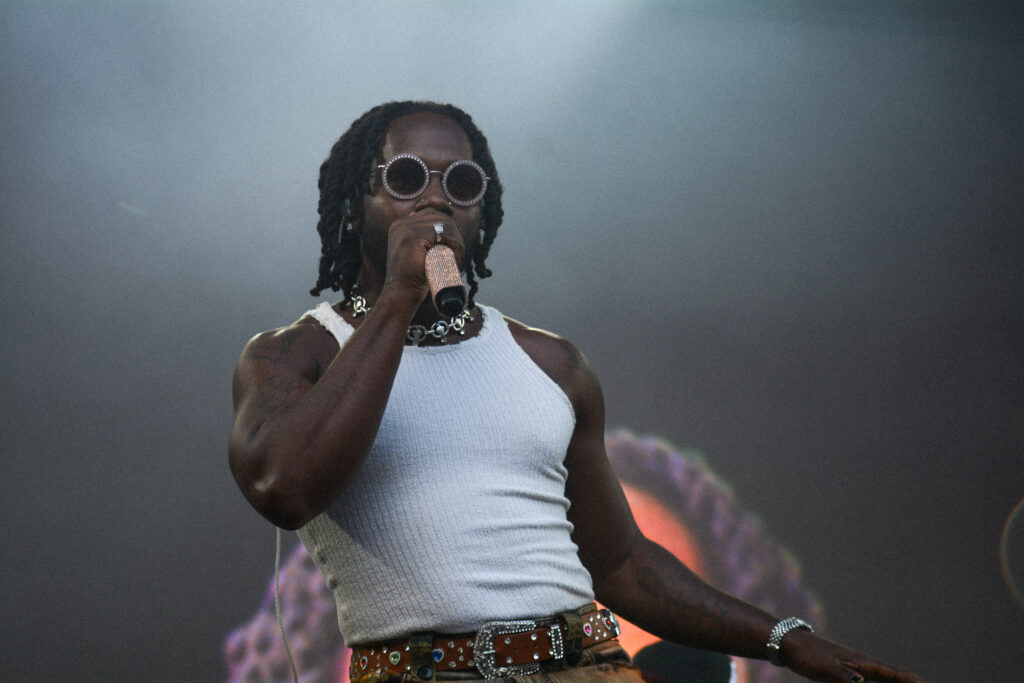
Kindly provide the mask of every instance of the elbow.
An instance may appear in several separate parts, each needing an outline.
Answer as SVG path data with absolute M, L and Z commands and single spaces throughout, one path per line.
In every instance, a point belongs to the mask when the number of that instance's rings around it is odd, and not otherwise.
M 285 530 L 294 531 L 303 527 L 316 516 L 317 512 L 306 509 L 301 502 L 287 492 L 286 488 L 271 479 L 257 481 L 245 494 L 247 499 L 256 511 L 262 516 L 276 526 Z
M 229 449 L 229 460 L 232 473 L 241 492 L 252 507 L 262 516 L 276 526 L 286 530 L 296 530 L 304 526 L 320 512 L 309 508 L 304 496 L 300 495 L 279 468 L 271 467 L 264 459 L 256 457 L 243 458 L 236 449 Z
M 614 611 L 621 611 L 620 596 L 629 592 L 630 588 L 628 584 L 629 577 L 613 574 L 592 574 L 592 584 L 596 600 Z
M 638 557 L 643 551 L 643 544 L 647 541 L 638 530 L 631 539 L 608 552 L 590 556 L 585 559 L 581 557 L 592 578 L 593 588 L 598 601 L 615 610 L 620 595 L 632 591 L 642 570 L 638 565 Z

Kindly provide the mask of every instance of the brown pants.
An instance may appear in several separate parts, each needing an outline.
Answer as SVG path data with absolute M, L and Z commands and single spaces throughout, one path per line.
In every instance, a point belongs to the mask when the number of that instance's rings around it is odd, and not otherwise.
M 503 683 L 584 683 L 597 680 L 607 683 L 641 683 L 643 680 L 638 669 L 634 667 L 627 653 L 622 649 L 617 640 L 609 640 L 585 649 L 580 661 L 575 667 L 542 672 L 531 675 L 491 679 Z M 399 674 L 381 673 L 373 673 L 353 679 L 353 683 L 419 683 L 425 680 L 410 673 Z M 432 681 L 457 681 L 467 683 L 483 681 L 476 672 L 452 672 L 438 671 Z

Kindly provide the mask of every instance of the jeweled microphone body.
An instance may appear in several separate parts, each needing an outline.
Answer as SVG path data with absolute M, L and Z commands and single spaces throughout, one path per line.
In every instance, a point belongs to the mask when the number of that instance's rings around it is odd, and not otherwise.
M 426 276 L 432 299 L 439 312 L 448 317 L 455 317 L 463 310 L 466 304 L 466 292 L 462 282 L 461 275 L 454 253 L 451 248 L 443 244 L 436 244 L 427 251 L 425 263 Z

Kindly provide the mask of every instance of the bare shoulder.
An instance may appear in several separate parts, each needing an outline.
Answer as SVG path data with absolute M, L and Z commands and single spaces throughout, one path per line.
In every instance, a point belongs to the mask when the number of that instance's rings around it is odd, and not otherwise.
M 533 361 L 566 392 L 572 402 L 579 407 L 579 402 L 592 398 L 595 392 L 600 393 L 599 382 L 590 364 L 582 352 L 570 341 L 558 335 L 536 328 L 530 327 L 518 321 L 505 317 L 514 339 Z

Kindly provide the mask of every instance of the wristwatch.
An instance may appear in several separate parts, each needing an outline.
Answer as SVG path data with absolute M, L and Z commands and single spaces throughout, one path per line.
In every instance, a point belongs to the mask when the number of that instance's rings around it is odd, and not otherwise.
M 773 664 L 777 666 L 782 666 L 780 645 L 783 637 L 790 631 L 797 628 L 813 632 L 813 628 L 806 622 L 796 617 L 789 617 L 778 622 L 771 630 L 768 641 L 766 645 L 767 659 Z

